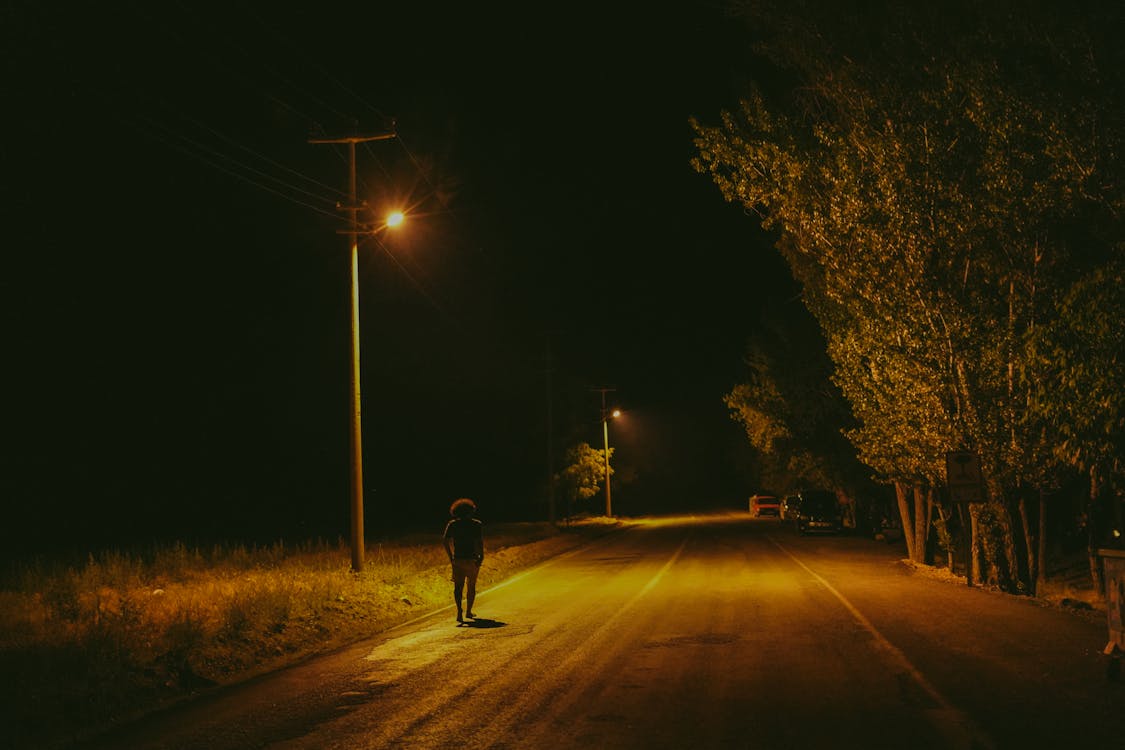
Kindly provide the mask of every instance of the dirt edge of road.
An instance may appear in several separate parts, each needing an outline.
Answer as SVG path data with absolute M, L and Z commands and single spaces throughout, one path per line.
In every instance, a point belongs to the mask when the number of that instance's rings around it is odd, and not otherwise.
M 1053 586 L 1044 596 L 1031 596 L 1008 593 L 994 586 L 976 584 L 975 588 L 997 595 L 1031 602 L 1039 606 L 1065 611 L 1081 618 L 1097 622 L 1105 622 L 1107 616 L 1104 598 L 1095 593 L 1092 585 L 1077 587 L 1071 586 L 1065 587 Z M 901 563 L 911 574 L 937 581 L 954 585 L 967 586 L 967 577 L 951 572 L 948 568 L 921 564 L 907 559 L 901 559 Z
M 291 640 L 265 658 L 259 658 L 245 668 L 229 672 L 216 680 L 195 676 L 162 686 L 160 690 L 134 695 L 130 704 L 122 710 L 88 719 L 80 712 L 51 712 L 52 716 L 15 715 L 13 723 L 16 727 L 13 749 L 28 748 L 52 750 L 90 741 L 118 727 L 286 668 L 345 649 L 408 623 L 436 616 L 444 610 L 453 608 L 448 566 L 443 565 L 379 584 L 381 598 L 389 600 L 392 606 L 373 608 L 366 613 L 353 613 L 337 620 L 335 632 L 320 629 L 318 638 L 311 632 L 295 641 Z M 558 534 L 531 542 L 489 549 L 478 584 L 478 596 L 486 596 L 488 589 L 551 560 L 604 537 L 625 530 L 631 525 L 628 520 L 592 519 L 560 528 Z

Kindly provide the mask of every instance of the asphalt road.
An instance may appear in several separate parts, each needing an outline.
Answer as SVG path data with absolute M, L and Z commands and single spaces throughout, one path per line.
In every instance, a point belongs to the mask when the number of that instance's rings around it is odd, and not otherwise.
M 200 699 L 107 736 L 97 747 L 160 748 L 636 748 L 1109 748 L 1125 746 L 1125 683 L 1107 683 L 1102 649 L 1108 638 L 1107 623 L 1019 598 L 913 575 L 901 562 L 902 548 L 852 537 L 800 537 L 779 523 L 731 515 L 651 521 L 611 535 L 479 594 L 475 627 L 459 627 L 449 609 L 339 652 Z

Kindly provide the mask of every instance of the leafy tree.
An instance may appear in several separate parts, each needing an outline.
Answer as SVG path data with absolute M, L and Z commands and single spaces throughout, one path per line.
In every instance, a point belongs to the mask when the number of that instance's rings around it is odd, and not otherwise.
M 593 448 L 588 444 L 583 442 L 568 449 L 566 455 L 566 467 L 556 476 L 561 488 L 568 500 L 568 508 L 573 512 L 574 504 L 589 500 L 599 493 L 606 476 L 606 451 Z M 612 460 L 614 448 L 610 447 L 608 457 Z M 609 470 L 611 478 L 614 473 L 612 465 Z
M 1100 267 L 1077 281 L 1060 301 L 1059 314 L 1050 324 L 1039 327 L 1029 335 L 1029 347 L 1043 377 L 1036 384 L 1028 419 L 1059 438 L 1053 445 L 1056 459 L 1090 476 L 1090 491 L 1086 508 L 1089 558 L 1093 577 L 1100 582 L 1095 550 L 1107 541 L 1104 524 L 1111 521 L 1118 533 L 1123 533 L 1121 498 L 1125 490 L 1125 329 L 1125 259 Z
M 1086 30 L 1046 23 L 1043 8 L 1014 17 L 1002 7 L 965 3 L 920 10 L 882 2 L 879 15 L 839 14 L 834 3 L 744 2 L 759 34 L 757 50 L 793 76 L 795 96 L 786 100 L 751 90 L 736 113 L 723 113 L 719 127 L 697 126 L 698 169 L 711 174 L 727 199 L 745 204 L 781 235 L 778 247 L 803 288 L 804 301 L 823 329 L 836 380 L 858 424 L 848 434 L 863 461 L 896 486 L 913 558 L 924 557 L 934 488 L 944 480 L 944 455 L 951 448 L 973 448 L 981 454 L 996 508 L 972 516 L 997 543 L 986 548 L 989 577 L 1007 587 L 1019 573 L 1011 519 L 1005 503 L 1008 492 L 1030 477 L 1042 482 L 1043 433 L 1022 417 L 1037 373 L 1024 345 L 1026 333 L 1053 314 L 1052 301 L 1065 282 L 1063 267 L 1074 240 L 1067 227 L 1100 210 L 1109 224 L 1121 199 L 1105 185 L 1117 144 L 1107 123 L 1116 120 L 1091 92 L 1104 84 L 1106 49 Z
M 785 491 L 814 487 L 835 490 L 853 505 L 863 493 L 867 472 L 856 459 L 854 449 L 843 436 L 843 429 L 852 422 L 846 402 L 831 381 L 832 364 L 825 354 L 823 339 L 815 323 L 806 313 L 781 317 L 767 311 L 765 323 L 748 344 L 746 380 L 733 388 L 724 398 L 733 419 L 742 425 L 752 446 L 768 460 L 775 480 L 768 486 Z

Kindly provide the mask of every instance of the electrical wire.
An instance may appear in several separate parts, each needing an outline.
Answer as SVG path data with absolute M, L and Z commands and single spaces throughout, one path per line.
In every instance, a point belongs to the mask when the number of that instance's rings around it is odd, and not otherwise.
M 434 308 L 438 312 L 452 324 L 456 329 L 461 330 L 460 324 L 430 293 L 415 277 L 397 257 L 394 253 L 389 250 L 383 242 L 376 237 L 369 238 L 400 270 L 415 288 Z
M 299 171 L 260 153 L 224 134 L 203 122 L 189 116 L 180 115 L 185 119 L 200 128 L 206 130 L 222 140 L 289 174 L 298 177 L 335 194 L 342 198 L 347 196 L 343 191 L 314 178 L 310 177 Z
M 340 218 L 338 213 L 326 210 L 318 206 L 308 203 L 283 192 L 272 186 L 260 182 L 221 163 L 219 159 L 229 158 L 182 134 L 169 129 L 155 121 L 145 117 L 149 126 L 195 147 L 195 150 L 156 134 L 126 117 L 118 117 L 119 121 L 148 137 L 164 144 L 183 154 L 198 160 L 223 173 L 296 204 L 325 215 Z M 328 201 L 332 201 L 319 196 L 314 196 Z
M 216 37 L 214 27 L 208 24 L 209 37 L 217 39 L 250 66 L 236 70 L 213 55 L 204 56 L 198 44 L 187 45 L 175 32 L 165 29 L 165 33 L 187 51 L 208 63 L 228 82 L 235 82 L 261 97 L 286 109 L 314 127 L 320 127 L 319 119 L 300 109 L 285 98 L 263 87 L 246 72 L 250 67 L 264 73 L 288 91 L 294 92 L 335 117 L 345 121 L 350 119 L 341 109 L 300 85 L 226 37 Z M 284 191 L 288 190 L 325 203 L 334 201 L 247 163 L 168 126 L 149 120 L 150 127 L 158 129 L 180 142 L 174 143 L 151 133 L 147 135 L 238 180 L 326 216 L 341 219 L 339 214 L 314 205 Z M 307 48 L 299 48 L 262 19 L 248 10 L 240 9 L 275 38 L 303 59 L 306 68 L 313 71 L 386 122 L 391 119 L 329 72 L 323 64 L 310 58 Z M 195 118 L 180 114 L 185 121 L 275 169 L 341 196 L 345 193 L 263 154 L 243 144 Z M 415 201 L 412 208 L 416 209 L 432 197 L 441 207 L 441 214 L 452 217 L 466 232 L 462 218 L 448 202 L 448 197 L 439 191 L 405 139 L 397 133 L 395 138 L 412 168 L 427 188 L 425 197 Z M 419 294 L 456 330 L 466 333 L 463 323 L 453 316 L 386 245 L 376 239 L 378 248 L 389 257 Z M 395 178 L 385 161 L 370 144 L 364 142 L 364 152 L 375 164 L 388 182 L 394 182 Z M 506 358 L 528 371 L 538 371 L 542 364 L 522 353 L 508 352 Z M 356 180 L 367 193 L 375 192 L 361 173 Z M 333 152 L 345 165 L 348 159 L 342 149 L 334 148 Z M 179 2 L 173 3 L 184 15 L 195 16 Z M 477 253 L 484 252 L 476 243 L 469 243 Z M 411 215 L 439 215 L 432 213 Z
M 158 100 L 147 90 L 130 92 L 131 104 L 140 101 L 157 105 L 177 118 L 254 158 L 261 165 L 249 164 L 213 145 L 208 145 L 180 130 L 170 123 L 148 118 L 148 125 L 181 142 L 176 149 L 246 183 L 328 215 L 334 215 L 291 195 L 287 191 L 330 205 L 335 204 L 344 192 L 302 172 L 242 143 L 196 117 L 185 114 L 167 102 Z M 181 35 L 181 29 L 190 29 L 191 22 L 199 20 L 179 2 L 170 5 L 178 9 L 184 21 L 172 23 L 166 16 L 154 17 L 147 5 L 139 5 L 129 12 L 145 17 L 149 28 L 156 31 L 183 51 L 204 62 L 219 74 L 219 80 L 237 82 L 257 95 L 286 109 L 310 125 L 315 124 L 316 120 L 287 101 L 263 88 L 245 74 L 246 68 L 235 69 L 212 53 L 213 46 L 190 44 Z M 259 62 L 243 48 L 217 36 L 213 26 L 207 24 L 210 39 L 225 42 L 226 47 L 233 50 L 244 60 L 253 62 L 293 88 L 292 82 Z M 97 91 L 103 100 L 112 103 L 113 97 Z M 312 189 L 293 182 L 292 177 L 316 188 Z M 287 178 L 270 173 L 266 168 L 283 172 Z M 316 190 L 325 190 L 338 197 L 327 197 Z M 155 137 L 158 141 L 171 145 L 165 138 Z M 208 155 L 201 158 L 193 149 Z M 115 110 L 121 109 L 120 102 Z

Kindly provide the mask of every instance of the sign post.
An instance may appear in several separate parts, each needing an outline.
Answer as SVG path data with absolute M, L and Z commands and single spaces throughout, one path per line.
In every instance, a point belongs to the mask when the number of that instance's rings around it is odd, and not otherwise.
M 947 481 L 951 503 L 971 503 L 984 501 L 983 481 L 980 467 L 979 458 L 975 452 L 967 451 L 950 451 L 946 457 Z
M 972 451 L 949 451 L 946 456 L 947 483 L 950 501 L 955 504 L 968 504 L 984 502 L 985 496 L 983 479 L 978 455 Z M 972 519 L 970 510 L 966 562 L 966 578 L 968 586 L 973 586 L 972 555 Z

